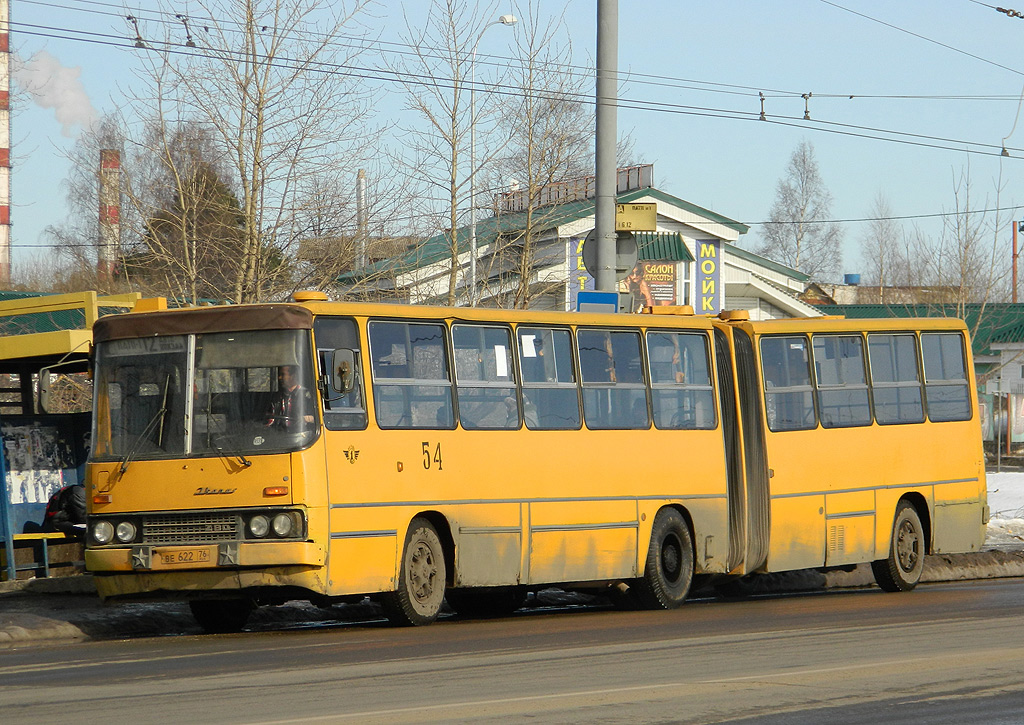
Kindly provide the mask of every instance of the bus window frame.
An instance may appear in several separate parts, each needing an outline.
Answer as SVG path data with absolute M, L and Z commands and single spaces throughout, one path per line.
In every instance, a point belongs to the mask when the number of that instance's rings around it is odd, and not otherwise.
M 584 424 L 584 417 L 582 403 L 582 385 L 575 331 L 572 327 L 561 325 L 547 325 L 536 323 L 518 323 L 513 329 L 516 360 L 518 367 L 521 414 L 527 429 L 534 430 L 581 430 Z M 569 344 L 569 365 L 573 380 L 571 384 L 558 381 L 540 383 L 533 381 L 526 382 L 524 371 L 525 367 L 522 358 L 522 340 L 519 330 L 535 330 L 565 333 Z M 541 425 L 539 418 L 535 425 L 530 425 L 530 417 L 526 407 L 529 391 L 534 390 L 568 390 L 573 389 L 576 402 L 576 424 L 572 426 L 553 427 Z
M 356 319 L 348 315 L 321 314 L 314 317 L 312 335 L 318 386 L 322 399 L 320 403 L 320 417 L 325 430 L 365 430 L 369 424 L 368 397 L 362 353 L 363 344 L 368 345 L 368 334 L 364 335 Z M 335 388 L 333 376 L 334 352 L 338 349 L 347 349 L 352 350 L 355 364 L 354 390 L 358 391 L 358 395 L 362 405 L 361 409 L 351 408 L 352 413 L 346 412 L 339 415 L 343 408 L 333 409 L 327 407 L 350 393 L 342 393 Z M 336 344 L 321 345 L 322 338 L 327 336 L 324 332 L 318 333 L 318 322 L 348 322 L 353 326 L 357 347 L 353 348 L 338 348 Z M 331 423 L 338 419 L 356 418 L 361 412 L 363 425 L 351 426 L 336 426 Z
M 816 391 L 817 390 L 813 360 L 813 353 L 810 333 L 784 333 L 760 335 L 757 341 L 757 361 L 760 376 L 766 426 L 772 433 L 780 433 L 815 430 L 821 426 Z M 769 380 L 765 370 L 764 342 L 768 340 L 793 339 L 803 339 L 806 363 L 807 385 L 768 386 Z M 808 392 L 811 403 L 810 408 L 812 415 L 811 425 L 801 425 L 797 427 L 779 427 L 773 424 L 773 408 L 770 404 L 769 395 L 782 395 Z M 783 361 L 788 371 L 788 359 Z
M 812 382 L 816 404 L 818 408 L 818 422 L 822 428 L 827 429 L 862 427 L 871 426 L 875 421 L 873 401 L 873 392 L 868 369 L 867 340 L 861 332 L 853 332 L 836 331 L 811 334 L 811 350 Z M 819 373 L 815 342 L 819 339 L 832 339 L 845 337 L 860 340 L 860 363 L 863 380 L 863 385 L 839 384 L 822 384 L 819 378 Z M 826 424 L 826 419 L 822 412 L 824 406 L 820 396 L 824 393 L 837 392 L 845 390 L 853 390 L 863 388 L 866 396 L 866 405 L 868 413 L 867 421 L 859 422 L 832 424 Z
M 372 395 L 375 423 L 380 430 L 455 430 L 458 419 L 458 411 L 453 378 L 453 350 L 451 345 L 449 325 L 443 319 L 393 318 L 368 318 L 366 325 L 366 337 L 370 366 L 370 390 Z M 422 326 L 440 328 L 442 338 L 439 347 L 443 352 L 446 378 L 431 379 L 410 377 L 398 378 L 382 378 L 379 384 L 376 374 L 373 328 L 376 324 L 387 325 Z M 383 425 L 380 418 L 381 412 L 380 397 L 378 393 L 378 385 L 396 387 L 441 387 L 447 390 L 448 411 L 452 412 L 447 425 L 414 425 L 411 407 L 399 420 L 407 416 L 410 422 L 406 425 Z M 407 372 L 411 374 L 413 362 L 407 355 Z
M 647 430 L 653 427 L 650 396 L 650 381 L 648 373 L 644 328 L 638 326 L 618 327 L 596 326 L 576 326 L 575 333 L 579 374 L 579 383 L 582 399 L 583 424 L 590 430 Z M 636 336 L 640 368 L 640 382 L 621 383 L 615 379 L 615 364 L 614 345 L 609 336 L 608 343 L 610 348 L 607 352 L 612 366 L 607 371 L 611 380 L 587 383 L 584 377 L 584 370 L 582 362 L 582 347 L 579 342 L 579 334 L 593 332 Z M 588 421 L 587 400 L 588 386 L 590 390 L 629 391 L 642 390 L 646 409 L 646 425 L 614 425 L 593 427 Z M 634 414 L 634 408 L 639 399 L 633 398 L 629 405 L 629 411 L 615 413 L 627 420 Z
M 954 330 L 922 330 L 919 334 L 920 339 L 919 346 L 921 358 L 921 372 L 924 388 L 924 407 L 928 421 L 935 423 L 960 422 L 970 420 L 975 416 L 974 406 L 970 392 L 970 379 L 967 367 L 966 350 L 967 342 L 962 332 Z M 928 365 L 929 358 L 925 351 L 925 337 L 956 337 L 959 342 L 959 355 L 961 370 L 963 377 L 952 379 L 937 379 L 933 381 L 929 378 Z M 934 387 L 950 387 L 954 385 L 963 388 L 967 411 L 966 417 L 946 418 L 933 418 L 930 401 L 929 390 Z
M 449 327 L 451 353 L 451 366 L 450 373 L 452 380 L 455 402 L 455 418 L 459 426 L 465 430 L 495 430 L 499 431 L 516 430 L 522 426 L 523 416 L 523 407 L 520 399 L 521 395 L 520 378 L 514 349 L 515 341 L 514 331 L 509 325 L 468 322 L 462 321 L 452 321 Z M 509 382 L 482 380 L 468 380 L 464 383 L 460 380 L 458 355 L 455 338 L 458 332 L 471 329 L 478 330 L 500 330 L 506 334 L 506 361 L 508 365 Z M 511 390 L 511 395 L 503 396 L 503 400 L 514 399 L 516 407 L 516 422 L 514 426 L 507 425 L 499 426 L 488 426 L 466 425 L 463 419 L 463 401 L 468 404 L 476 401 L 462 400 L 459 393 L 462 388 L 482 390 Z M 495 364 L 497 373 L 497 355 L 495 355 Z M 480 348 L 474 348 L 479 352 Z
M 646 383 L 648 387 L 651 410 L 650 415 L 653 427 L 659 430 L 713 430 L 718 427 L 720 415 L 716 385 L 714 363 L 711 356 L 711 342 L 708 333 L 702 330 L 670 328 L 646 328 L 644 332 L 642 342 L 647 363 Z M 708 385 L 681 382 L 661 383 L 654 383 L 649 340 L 651 334 L 684 336 L 702 339 L 705 364 L 708 375 Z M 659 425 L 654 405 L 655 391 L 674 391 L 689 392 L 706 391 L 711 393 L 711 416 L 710 425 L 692 426 Z
M 923 363 L 920 336 L 920 330 L 905 329 L 903 330 L 888 330 L 868 331 L 865 335 L 867 345 L 868 365 L 874 420 L 879 426 L 898 425 L 918 425 L 928 420 L 924 383 Z M 883 335 L 891 338 L 900 337 L 908 337 L 912 340 L 915 347 L 913 358 L 916 369 L 916 387 L 918 391 L 921 413 L 920 419 L 881 420 L 878 416 L 879 405 L 877 393 L 881 390 L 898 390 L 902 388 L 910 389 L 915 386 L 913 382 L 896 380 L 892 382 L 876 383 L 875 374 L 872 364 L 873 355 L 871 349 L 872 337 L 882 337 Z M 901 404 L 897 397 L 896 405 L 898 410 Z M 894 364 L 892 372 L 897 373 L 897 368 Z

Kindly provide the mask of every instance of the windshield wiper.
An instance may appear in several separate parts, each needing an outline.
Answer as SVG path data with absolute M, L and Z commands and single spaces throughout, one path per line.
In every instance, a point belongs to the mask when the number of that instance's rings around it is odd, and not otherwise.
M 226 459 L 237 458 L 243 467 L 250 467 L 253 463 L 245 457 L 241 452 L 235 451 L 227 451 L 216 443 L 215 443 L 211 437 L 210 444 L 216 450 L 221 457 Z
M 161 428 L 160 438 L 162 442 L 163 422 L 163 417 L 167 411 L 167 401 L 169 393 L 170 374 L 168 373 L 165 382 L 161 406 L 147 424 L 140 435 L 138 435 L 132 445 L 123 458 L 120 465 L 120 474 L 123 475 L 126 471 L 129 464 L 141 445 L 142 441 L 146 440 L 159 421 Z

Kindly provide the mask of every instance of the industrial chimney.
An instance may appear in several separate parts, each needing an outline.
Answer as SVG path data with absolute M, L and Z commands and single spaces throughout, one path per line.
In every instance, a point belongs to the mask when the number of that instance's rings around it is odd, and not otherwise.
M 97 252 L 97 270 L 100 280 L 111 280 L 116 269 L 117 255 L 120 245 L 120 154 L 118 150 L 102 149 L 100 153 L 99 204 L 99 242 Z

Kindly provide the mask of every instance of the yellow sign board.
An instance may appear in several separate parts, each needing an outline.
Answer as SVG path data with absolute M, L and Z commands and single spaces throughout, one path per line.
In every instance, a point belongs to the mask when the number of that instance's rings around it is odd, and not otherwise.
M 653 203 L 642 203 L 638 204 L 616 204 L 616 231 L 657 231 L 657 205 Z

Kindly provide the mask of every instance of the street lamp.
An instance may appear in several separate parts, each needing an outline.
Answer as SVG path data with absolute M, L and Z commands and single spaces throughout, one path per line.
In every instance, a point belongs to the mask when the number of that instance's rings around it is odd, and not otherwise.
M 471 104 L 470 139 L 471 145 L 470 152 L 471 156 L 470 183 L 470 202 L 471 206 L 470 229 L 470 267 L 469 306 L 475 306 L 476 302 L 477 270 L 476 216 L 476 202 L 475 179 L 476 170 L 475 161 L 475 117 L 476 113 L 475 100 L 475 64 L 478 45 L 484 33 L 491 26 L 500 24 L 508 26 L 512 26 L 517 22 L 517 18 L 510 14 L 500 16 L 497 20 L 487 24 L 481 31 L 473 47 L 471 63 Z

